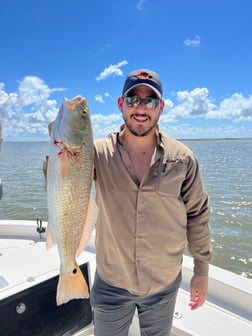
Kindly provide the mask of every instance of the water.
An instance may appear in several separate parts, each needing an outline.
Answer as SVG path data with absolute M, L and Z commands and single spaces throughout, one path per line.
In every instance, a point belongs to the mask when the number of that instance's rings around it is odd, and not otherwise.
M 202 177 L 211 199 L 211 217 L 212 241 L 214 249 L 214 257 L 212 264 L 242 275 L 246 277 L 252 278 L 252 138 L 242 140 L 192 140 L 184 141 L 194 152 L 198 158 Z M 36 217 L 47 221 L 47 212 L 46 197 L 42 172 L 42 165 L 45 156 L 48 152 L 49 144 L 45 142 L 10 142 L 4 143 L 0 157 L 0 176 L 2 180 L 4 192 L 3 198 L 0 202 L 0 219 L 21 219 L 36 220 Z

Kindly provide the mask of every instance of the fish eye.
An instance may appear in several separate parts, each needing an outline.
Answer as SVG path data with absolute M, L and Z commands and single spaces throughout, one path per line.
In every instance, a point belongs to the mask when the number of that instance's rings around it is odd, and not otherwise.
M 86 115 L 88 113 L 88 109 L 86 108 L 84 108 L 83 111 L 83 115 Z

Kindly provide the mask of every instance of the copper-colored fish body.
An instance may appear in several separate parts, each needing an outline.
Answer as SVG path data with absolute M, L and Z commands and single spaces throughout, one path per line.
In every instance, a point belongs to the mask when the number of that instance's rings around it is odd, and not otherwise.
M 57 304 L 59 305 L 75 298 L 85 298 L 89 296 L 87 285 L 80 269 L 76 261 L 76 257 L 85 246 L 94 227 L 97 213 L 96 205 L 91 196 L 91 189 L 93 177 L 93 163 L 94 159 L 93 140 L 91 122 L 88 105 L 86 99 L 78 96 L 70 100 L 65 99 L 60 109 L 51 131 L 51 139 L 47 180 L 48 222 L 47 247 L 51 247 L 56 242 L 60 258 L 60 272 L 57 293 Z M 92 216 L 88 215 L 91 211 Z

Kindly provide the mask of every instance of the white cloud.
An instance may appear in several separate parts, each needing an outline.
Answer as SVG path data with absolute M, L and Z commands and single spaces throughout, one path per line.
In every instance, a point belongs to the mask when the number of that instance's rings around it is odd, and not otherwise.
M 199 35 L 197 35 L 193 38 L 195 39 L 191 39 L 187 38 L 184 42 L 184 45 L 190 47 L 199 47 L 201 42 L 201 39 Z
M 97 101 L 99 103 L 105 103 L 102 96 L 103 95 L 97 94 L 95 96 L 95 101 Z
M 128 64 L 129 63 L 125 60 L 122 61 L 114 65 L 110 65 L 101 72 L 96 78 L 97 81 L 104 80 L 111 76 L 115 75 L 118 76 L 122 76 L 123 74 L 122 70 L 120 68 L 123 66 Z
M 215 119 L 225 119 L 225 118 L 229 119 L 233 119 L 235 122 L 240 121 L 252 121 L 252 95 L 247 98 L 245 98 L 242 94 L 236 93 L 230 97 L 225 99 L 221 102 L 218 110 L 210 111 L 206 116 L 210 119 L 214 118 Z
M 190 91 L 178 91 L 175 95 L 178 104 L 173 103 L 170 99 L 165 100 L 166 105 L 159 122 L 166 123 L 174 123 L 182 120 L 186 118 L 200 118 L 204 120 L 214 119 L 217 120 L 229 120 L 233 124 L 246 121 L 247 122 L 252 122 L 252 95 L 246 98 L 241 94 L 236 93 L 220 102 L 219 106 L 215 104 L 214 100 L 209 96 L 209 92 L 207 88 L 196 88 Z M 216 133 L 217 129 L 215 127 L 212 131 Z M 210 125 L 207 131 L 210 132 Z M 223 134 L 221 131 L 219 134 Z M 231 128 L 232 132 L 233 128 Z
M 168 134 L 176 138 L 181 139 L 191 139 L 218 138 L 222 137 L 223 138 L 234 138 L 247 137 L 251 137 L 251 133 L 248 129 L 241 125 L 237 127 L 233 125 L 223 125 L 215 127 L 210 125 L 206 127 L 192 125 L 192 123 L 182 123 L 164 123 L 161 125 L 161 129 Z
M 106 92 L 102 95 L 103 94 L 96 94 L 95 96 L 95 100 L 96 102 L 104 104 L 105 102 L 105 100 L 103 99 L 109 98 L 113 99 L 108 92 Z
M 160 118 L 160 127 L 175 137 L 199 137 L 240 136 L 252 136 L 248 122 L 252 122 L 252 96 L 246 97 L 239 93 L 235 93 L 231 96 L 222 100 L 218 105 L 210 95 L 207 88 L 196 88 L 190 91 L 189 90 L 179 91 L 173 94 L 172 99 L 165 99 L 165 108 Z M 7 93 L 5 88 L 4 83 L 0 83 L 0 115 L 3 120 L 4 138 L 8 140 L 24 139 L 29 138 L 48 139 L 48 132 L 47 127 L 49 122 L 54 119 L 58 112 L 60 103 L 50 98 L 52 92 L 64 90 L 62 88 L 50 89 L 43 80 L 37 77 L 29 76 L 18 82 L 18 88 L 16 92 Z M 95 138 L 106 136 L 113 131 L 118 129 L 123 120 L 121 114 L 118 110 L 115 103 L 112 108 L 115 112 L 108 114 L 107 111 L 103 114 L 93 112 L 91 116 Z M 95 100 L 103 104 L 111 102 L 112 98 L 109 92 L 95 95 Z M 219 128 L 218 125 L 223 125 Z
M 136 8 L 139 10 L 143 10 L 143 6 L 146 1 L 147 0 L 137 0 Z
M 3 83 L 0 83 L 0 114 L 4 124 L 5 133 L 12 137 L 19 135 L 27 136 L 35 134 L 37 132 L 41 132 L 45 134 L 48 128 L 44 126 L 54 118 L 58 111 L 57 102 L 56 100 L 49 99 L 51 93 L 57 91 L 65 90 L 61 88 L 50 89 L 43 81 L 43 80 L 35 76 L 28 76 L 18 82 L 19 86 L 17 92 L 11 93 L 8 94 L 5 90 Z
M 94 138 L 99 138 L 108 136 L 110 133 L 118 129 L 121 124 L 122 124 L 122 120 L 121 113 L 117 112 L 119 113 L 113 113 L 106 115 L 100 114 L 93 114 L 91 117 L 93 130 Z
M 95 123 L 108 124 L 112 123 L 116 121 L 116 122 L 120 120 L 121 122 L 121 115 L 118 111 L 118 113 L 112 113 L 108 115 L 98 114 L 96 114 L 92 115 L 92 121 Z
M 176 94 L 176 98 L 179 104 L 174 105 L 170 100 L 166 101 L 166 105 L 165 110 L 168 113 L 163 113 L 163 117 L 164 121 L 169 121 L 176 120 L 182 117 L 206 117 L 210 112 L 215 110 L 216 108 L 215 104 L 211 100 L 208 95 L 209 93 L 207 88 L 196 88 L 191 91 L 178 91 Z M 168 101 L 168 106 L 167 104 Z
M 211 101 L 211 100 L 208 96 L 208 89 L 206 88 L 196 88 L 191 91 L 181 91 L 177 92 L 177 98 L 179 102 L 179 110 L 181 111 L 182 115 L 199 116 L 203 116 L 205 115 L 216 107 Z

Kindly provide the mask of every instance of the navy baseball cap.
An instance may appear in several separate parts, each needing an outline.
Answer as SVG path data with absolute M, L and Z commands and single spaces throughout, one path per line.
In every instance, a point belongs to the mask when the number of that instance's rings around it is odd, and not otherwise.
M 135 87 L 140 85 L 144 85 L 149 87 L 156 93 L 158 98 L 162 99 L 163 90 L 162 89 L 162 84 L 158 74 L 156 72 L 146 69 L 142 69 L 138 70 L 135 70 L 129 73 L 126 79 L 123 87 L 122 96 L 126 96 L 128 92 L 134 88 Z

